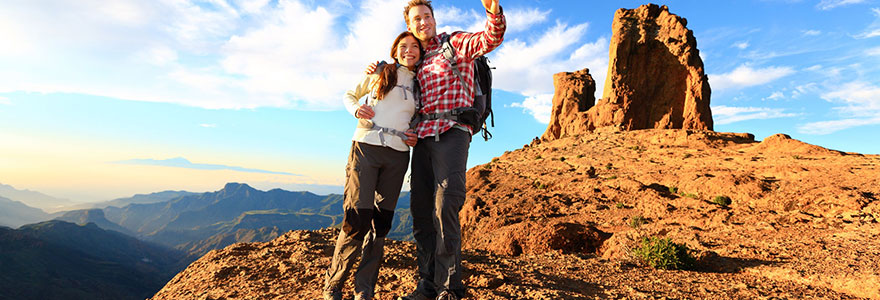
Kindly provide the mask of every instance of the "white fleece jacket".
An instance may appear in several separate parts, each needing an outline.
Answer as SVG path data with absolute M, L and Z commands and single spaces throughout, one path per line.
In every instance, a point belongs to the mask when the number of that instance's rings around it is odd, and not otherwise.
M 354 89 L 346 92 L 343 99 L 346 109 L 354 116 L 358 108 L 362 103 L 358 100 L 367 95 L 365 102 L 373 108 L 375 115 L 371 120 L 376 125 L 401 131 L 409 130 L 409 123 L 415 111 L 416 105 L 413 93 L 413 78 L 415 74 L 404 66 L 399 66 L 397 70 L 397 85 L 381 100 L 374 98 L 373 84 L 378 80 L 378 75 L 371 74 L 366 76 Z M 399 151 L 407 151 L 410 149 L 401 138 L 392 134 L 383 134 L 385 143 L 382 143 L 378 131 L 357 127 L 351 140 L 372 145 L 389 147 Z

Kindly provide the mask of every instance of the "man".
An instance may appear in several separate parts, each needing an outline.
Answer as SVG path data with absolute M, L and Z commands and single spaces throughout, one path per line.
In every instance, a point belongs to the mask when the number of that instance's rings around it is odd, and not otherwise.
M 423 300 L 427 299 L 454 300 L 465 297 L 465 290 L 462 280 L 461 251 L 461 231 L 458 214 L 465 200 L 465 177 L 467 157 L 473 129 L 469 126 L 450 118 L 448 113 L 454 109 L 473 106 L 474 90 L 474 73 L 473 60 L 495 49 L 502 43 L 506 22 L 498 0 L 481 0 L 487 14 L 487 21 L 484 32 L 471 33 L 461 32 L 436 34 L 436 25 L 430 0 L 411 0 L 403 11 L 408 30 L 416 36 L 427 53 L 417 74 L 421 89 L 421 121 L 415 129 L 419 139 L 413 151 L 411 167 L 411 211 L 413 218 L 413 233 L 417 243 L 419 282 L 415 291 L 399 300 Z M 448 39 L 455 51 L 453 66 L 440 51 L 443 40 Z M 460 76 L 453 73 L 453 67 L 458 69 Z

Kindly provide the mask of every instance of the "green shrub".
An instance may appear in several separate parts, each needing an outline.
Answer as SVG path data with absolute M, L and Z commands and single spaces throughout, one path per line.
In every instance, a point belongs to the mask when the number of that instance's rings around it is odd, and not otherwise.
M 542 159 L 542 157 L 540 154 L 536 156 L 535 159 L 536 160 Z
M 732 202 L 731 198 L 727 197 L 728 196 L 718 195 L 720 196 L 716 196 L 712 201 L 712 203 L 717 204 L 723 206 L 727 206 L 731 204 Z
M 679 191 L 677 187 L 673 186 L 668 188 L 669 192 L 673 194 L 678 194 Z
M 585 156 L 583 154 L 579 154 L 578 153 L 577 158 L 582 158 Z
M 686 159 L 692 157 L 692 154 L 688 153 L 686 153 L 683 155 L 683 159 Z
M 631 218 L 629 222 L 629 226 L 633 228 L 637 228 L 647 223 L 647 219 L 640 215 L 639 216 L 635 216 Z
M 623 203 L 617 203 L 616 206 L 616 208 L 620 209 L 625 208 L 625 204 Z
M 607 178 L 609 180 L 613 180 L 618 178 L 618 176 L 614 175 Z
M 669 238 L 662 238 L 656 237 L 643 238 L 638 248 L 635 248 L 634 255 L 645 262 L 652 267 L 658 269 L 684 269 L 692 267 L 694 263 L 694 258 L 690 255 L 689 250 L 685 245 L 675 243 Z
M 605 167 L 605 168 L 609 170 L 613 168 L 613 166 L 610 162 L 606 164 Z
M 695 194 L 691 193 L 682 193 L 682 196 L 685 197 L 691 198 L 695 199 L 699 197 Z

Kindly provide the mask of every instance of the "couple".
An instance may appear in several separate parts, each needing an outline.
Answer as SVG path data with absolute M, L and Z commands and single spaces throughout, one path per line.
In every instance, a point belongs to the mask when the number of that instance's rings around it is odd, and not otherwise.
M 347 108 L 358 120 L 346 171 L 343 227 L 338 237 L 323 291 L 324 299 L 342 299 L 342 289 L 355 260 L 360 255 L 360 263 L 355 274 L 355 300 L 372 299 L 380 265 L 383 260 L 384 239 L 390 229 L 397 201 L 409 160 L 409 147 L 413 147 L 411 181 L 411 211 L 413 219 L 413 233 L 417 243 L 418 285 L 412 293 L 397 299 L 410 300 L 438 299 L 447 300 L 461 299 L 466 295 L 462 279 L 461 252 L 461 233 L 458 214 L 465 200 L 465 176 L 468 151 L 473 130 L 470 126 L 448 119 L 444 113 L 456 108 L 473 106 L 474 92 L 474 59 L 491 51 L 501 44 L 506 26 L 499 0 L 481 0 L 487 15 L 485 31 L 476 33 L 458 32 L 437 34 L 431 0 L 410 0 L 404 9 L 404 17 L 408 31 L 400 34 L 392 43 L 391 56 L 396 63 L 386 65 L 374 74 L 369 75 L 352 91 L 347 92 L 344 98 Z M 439 52 L 447 38 L 456 53 L 451 60 Z M 416 114 L 419 121 L 410 129 L 410 122 Z M 361 105 L 358 99 L 368 94 L 366 103 Z

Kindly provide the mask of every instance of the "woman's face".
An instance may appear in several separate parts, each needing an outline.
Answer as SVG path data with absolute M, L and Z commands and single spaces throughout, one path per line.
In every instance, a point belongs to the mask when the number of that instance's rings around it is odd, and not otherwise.
M 420 58 L 419 46 L 418 42 L 413 36 L 407 36 L 400 40 L 396 49 L 396 58 L 399 63 L 411 69 L 415 67 Z

